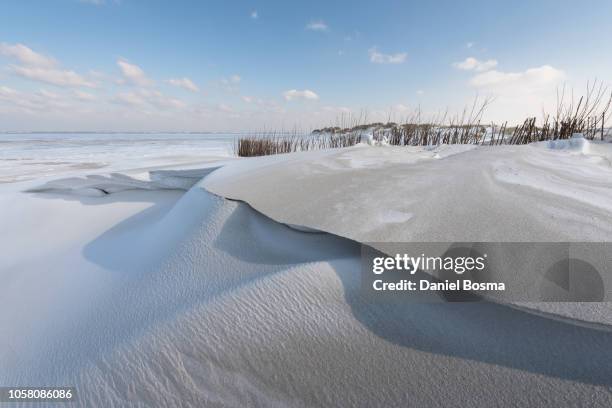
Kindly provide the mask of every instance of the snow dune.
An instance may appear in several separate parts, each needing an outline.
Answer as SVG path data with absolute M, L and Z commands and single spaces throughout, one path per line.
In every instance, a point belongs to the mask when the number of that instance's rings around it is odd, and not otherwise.
M 610 240 L 612 227 L 606 202 L 609 184 L 608 146 L 591 146 L 589 154 L 537 145 L 492 149 L 443 146 L 437 149 L 369 147 L 295 154 L 236 161 L 215 170 L 158 172 L 145 179 L 118 175 L 61 180 L 30 188 L 39 192 L 26 194 L 7 187 L 0 196 L 2 243 L 7 255 L 0 260 L 0 384 L 29 385 L 76 384 L 81 406 L 487 406 L 514 405 L 549 406 L 574 405 L 609 406 L 612 402 L 612 331 L 604 324 L 588 326 L 495 303 L 383 303 L 364 298 L 360 287 L 360 242 L 422 240 L 552 239 Z M 588 312 L 577 308 L 594 322 L 601 308 Z M 530 176 L 528 183 L 514 177 L 517 171 Z
M 379 242 L 612 242 L 612 144 L 576 139 L 566 141 L 546 142 L 520 146 L 497 146 L 379 147 L 358 146 L 340 151 L 310 152 L 272 159 L 266 157 L 232 163 L 214 172 L 202 182 L 204 187 L 218 195 L 247 202 L 254 208 L 279 222 L 317 229 L 375 246 Z M 594 323 L 612 324 L 612 306 L 608 302 L 596 304 L 523 304 L 541 311 Z M 612 275 L 603 277 L 607 285 L 612 285 Z
M 340 151 L 310 152 L 275 158 L 264 157 L 228 164 L 204 179 L 204 187 L 215 194 L 247 202 L 257 210 L 280 222 L 305 225 L 362 242 L 469 242 L 477 241 L 515 242 L 612 241 L 612 165 L 612 144 L 591 144 L 592 153 L 587 155 L 568 149 L 549 149 L 545 143 L 536 145 L 483 147 L 467 146 L 442 146 L 434 149 L 417 147 L 370 147 L 358 146 Z M 405 223 L 392 222 L 397 214 L 413 214 Z

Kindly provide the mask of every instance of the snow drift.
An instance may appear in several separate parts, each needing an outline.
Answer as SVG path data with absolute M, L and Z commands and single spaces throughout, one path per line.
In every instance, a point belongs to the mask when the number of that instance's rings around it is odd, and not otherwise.
M 567 310 L 540 309 L 557 314 L 536 314 L 503 304 L 379 303 L 363 297 L 360 284 L 360 241 L 425 239 L 446 237 L 492 239 L 506 231 L 511 239 L 610 239 L 608 146 L 593 145 L 587 155 L 537 145 L 504 147 L 496 150 L 475 147 L 403 148 L 358 146 L 350 149 L 295 154 L 237 161 L 216 170 L 154 173 L 146 179 L 120 176 L 63 180 L 45 185 L 36 194 L 7 191 L 1 196 L 4 258 L 0 260 L 0 383 L 27 385 L 76 385 L 80 406 L 413 406 L 574 405 L 609 406 L 612 402 L 612 334 L 606 319 L 610 314 L 604 303 L 590 309 L 566 304 Z M 82 196 L 83 189 L 107 191 L 98 197 Z M 598 324 L 558 319 L 561 314 Z M 303 226 L 301 231 L 284 224 Z

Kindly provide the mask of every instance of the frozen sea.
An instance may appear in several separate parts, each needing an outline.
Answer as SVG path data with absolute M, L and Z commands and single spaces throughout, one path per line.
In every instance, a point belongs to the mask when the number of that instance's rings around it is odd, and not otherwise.
M 89 174 L 170 166 L 195 164 L 210 159 L 215 159 L 232 156 L 234 143 L 239 136 L 235 134 L 147 133 L 143 134 L 129 133 L 30 133 L 0 134 L 0 183 L 14 182 L 59 175 L 64 176 L 81 174 L 85 171 Z

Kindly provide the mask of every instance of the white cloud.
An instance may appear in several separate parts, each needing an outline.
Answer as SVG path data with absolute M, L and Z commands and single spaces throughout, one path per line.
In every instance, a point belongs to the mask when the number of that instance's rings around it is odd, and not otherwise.
M 424 95 L 425 92 L 422 90 L 417 90 L 416 93 L 418 95 Z
M 456 68 L 462 70 L 471 70 L 479 72 L 487 71 L 497 66 L 499 61 L 491 59 L 484 61 L 480 61 L 472 57 L 467 57 L 464 61 L 458 62 L 451 64 Z
M 235 106 L 228 101 L 219 100 L 208 102 L 187 102 L 162 93 L 152 87 L 145 88 L 141 87 L 122 88 L 112 93 L 85 91 L 85 89 L 56 89 L 48 86 L 45 91 L 35 90 L 30 92 L 20 91 L 17 87 L 0 82 L 0 120 L 4 130 L 47 130 L 51 129 L 78 130 L 145 131 L 153 130 L 164 131 L 196 131 L 204 129 L 214 131 L 239 131 L 266 128 L 272 124 L 281 128 L 283 123 L 299 123 L 303 129 L 314 128 L 333 121 L 340 114 L 322 109 L 322 115 L 316 116 L 318 104 L 298 104 L 286 109 L 279 99 L 262 99 L 256 96 L 250 96 L 252 102 L 248 105 L 240 101 Z M 91 98 L 95 98 L 93 102 L 88 102 Z
M 187 107 L 185 102 L 176 98 L 167 96 L 156 90 L 144 89 L 136 89 L 138 90 L 127 92 L 121 92 L 114 98 L 114 102 L 148 109 L 152 107 L 159 109 L 182 109 Z
M 258 12 L 257 10 L 253 10 L 250 14 L 250 18 L 253 19 L 258 19 L 259 17 Z
M 56 93 L 45 89 L 41 89 L 36 92 L 21 92 L 8 87 L 0 86 L 0 110 L 12 113 L 24 113 L 38 116 L 53 113 L 79 112 L 81 107 L 75 104 L 71 94 L 61 93 Z
M 73 71 L 60 68 L 58 63 L 55 59 L 36 52 L 30 48 L 22 44 L 12 44 L 0 43 L 0 54 L 16 59 L 21 64 L 17 65 L 11 65 L 8 67 L 9 71 L 18 76 L 31 80 L 63 87 L 96 87 L 96 84 Z
M 564 72 L 548 65 L 539 67 L 531 68 L 521 72 L 502 72 L 494 70 L 478 74 L 470 80 L 470 84 L 476 87 L 483 88 L 535 88 L 533 89 L 552 84 L 557 84 L 565 78 Z
M 393 54 L 384 54 L 378 51 L 376 47 L 371 47 L 368 51 L 370 58 L 371 63 L 386 64 L 400 64 L 406 61 L 407 55 L 408 54 L 401 52 Z
M 314 92 L 308 89 L 304 90 L 299 90 L 294 89 L 283 92 L 284 99 L 288 101 L 299 100 L 318 100 L 319 96 Z
M 522 122 L 526 117 L 539 114 L 542 110 L 549 111 L 555 109 L 556 99 L 556 89 L 566 78 L 565 73 L 561 70 L 548 65 L 530 68 L 516 72 L 506 72 L 494 69 L 497 64 L 495 60 L 481 62 L 473 58 L 469 58 L 462 62 L 453 64 L 457 68 L 474 72 L 468 83 L 479 92 L 494 98 L 494 103 L 487 108 L 487 118 L 514 123 Z
M 126 81 L 136 85 L 145 87 L 153 85 L 153 81 L 148 78 L 140 67 L 134 64 L 132 64 L 124 60 L 120 59 L 117 63 L 125 80 Z
M 15 58 L 21 63 L 28 66 L 47 68 L 55 67 L 57 63 L 54 59 L 33 51 L 32 49 L 22 44 L 15 44 L 13 45 L 4 43 L 0 43 L 0 54 Z
M 199 92 L 199 88 L 193 81 L 188 78 L 184 77 L 185 78 L 178 78 L 168 79 L 166 82 L 174 86 L 183 88 L 184 89 L 194 92 Z
M 530 68 L 517 72 L 505 72 L 494 70 L 475 74 L 468 83 L 480 92 L 494 97 L 494 103 L 488 107 L 486 112 L 487 118 L 498 122 L 521 123 L 526 117 L 537 115 L 542 111 L 553 112 L 556 108 L 556 89 L 567 79 L 565 73 L 561 70 L 548 65 Z
M 306 29 L 313 31 L 317 31 L 322 32 L 328 31 L 329 29 L 328 25 L 323 21 L 321 20 L 315 20 L 317 21 L 312 21 L 306 25 Z
M 72 70 L 51 69 L 35 67 L 11 65 L 10 67 L 10 71 L 17 75 L 28 79 L 42 82 L 62 87 L 84 87 L 95 88 L 96 84 L 86 79 Z
M 470 49 L 474 47 L 473 46 L 476 44 L 473 42 L 467 42 L 466 44 L 466 48 Z

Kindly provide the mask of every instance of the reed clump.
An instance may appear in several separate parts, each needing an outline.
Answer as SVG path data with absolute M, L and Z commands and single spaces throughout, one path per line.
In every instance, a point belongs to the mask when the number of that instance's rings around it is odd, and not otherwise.
M 606 116 L 612 102 L 612 93 L 608 94 L 608 88 L 601 82 L 587 83 L 586 95 L 582 96 L 575 102 L 573 96 L 568 102 L 565 87 L 557 93 L 557 109 L 555 115 L 545 114 L 542 126 L 537 126 L 535 117 L 527 118 L 522 125 L 516 126 L 507 138 L 498 138 L 497 144 L 525 144 L 540 141 L 570 139 L 574 133 L 581 133 L 586 139 L 591 140 L 598 138 L 604 141 Z
M 236 155 L 243 157 L 249 157 L 315 150 L 347 147 L 355 145 L 360 142 L 361 136 L 355 132 L 348 133 L 328 134 L 314 135 L 316 134 L 294 134 L 272 133 L 265 133 L 253 136 L 239 137 L 235 143 L 234 148 Z
M 445 144 L 517 145 L 543 141 L 569 139 L 576 133 L 581 133 L 587 139 L 592 140 L 597 139 L 604 140 L 606 130 L 605 123 L 612 101 L 612 94 L 602 82 L 587 83 L 585 95 L 575 100 L 572 95 L 568 96 L 565 87 L 557 90 L 557 108 L 555 114 L 544 114 L 541 125 L 537 123 L 536 117 L 529 117 L 520 125 L 509 127 L 508 122 L 483 124 L 482 118 L 486 108 L 494 101 L 488 98 L 481 102 L 477 97 L 473 104 L 458 115 L 451 117 L 447 113 L 439 114 L 427 121 L 423 121 L 420 109 L 415 110 L 400 123 L 393 122 L 389 119 L 386 123 L 381 122 L 367 123 L 367 115 L 362 113 L 358 118 L 342 117 L 339 125 L 314 130 L 311 134 L 266 132 L 258 135 L 242 137 L 237 140 L 235 148 L 237 156 L 246 157 L 353 146 L 361 141 L 363 136 L 367 136 L 368 141 L 397 146 L 425 146 Z

